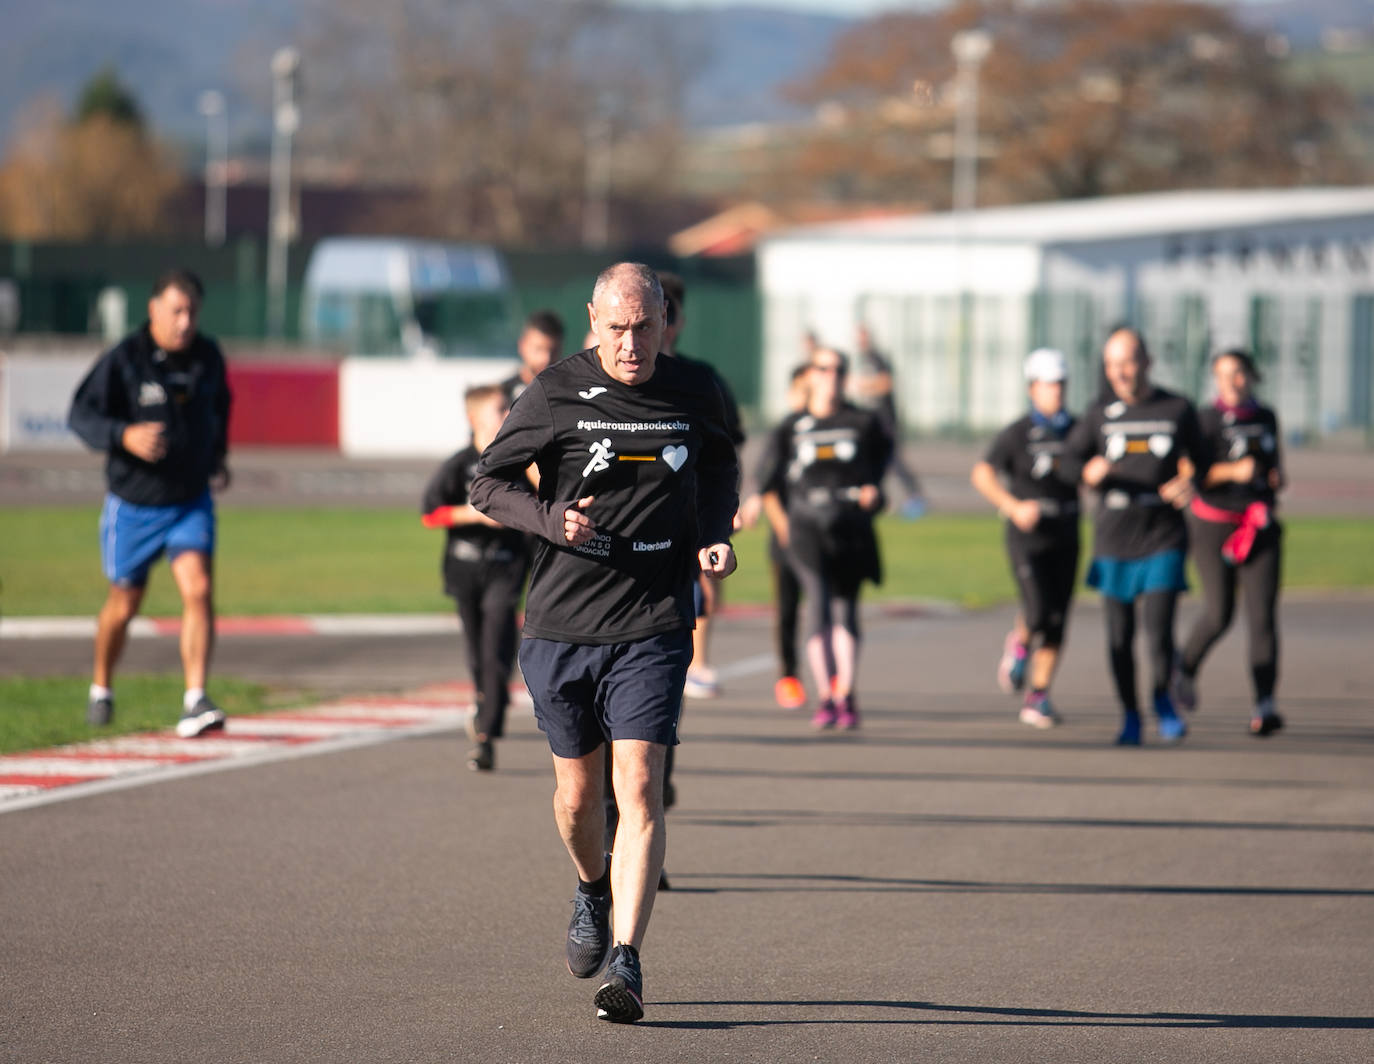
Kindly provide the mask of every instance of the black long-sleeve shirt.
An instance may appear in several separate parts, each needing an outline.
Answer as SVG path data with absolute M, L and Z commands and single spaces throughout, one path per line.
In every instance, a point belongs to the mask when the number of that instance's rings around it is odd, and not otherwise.
M 192 501 L 205 491 L 212 476 L 224 467 L 228 446 L 228 429 L 231 400 L 223 355 L 214 341 L 197 333 L 185 350 L 171 354 L 157 347 L 146 323 L 100 357 L 78 387 L 69 412 L 69 428 L 92 449 L 107 453 L 106 472 L 110 492 L 127 501 L 144 505 L 171 505 Z M 162 459 L 150 463 L 123 449 L 123 431 L 135 422 L 164 422 L 168 450 Z
M 1100 493 L 1095 516 L 1094 556 L 1137 559 L 1168 550 L 1186 548 L 1187 534 L 1182 512 L 1163 500 L 1157 489 L 1178 475 L 1180 458 L 1189 457 L 1195 468 L 1195 482 L 1201 485 L 1211 461 L 1203 444 L 1194 406 L 1184 397 L 1158 387 L 1131 406 L 1108 394 L 1092 404 L 1075 424 L 1066 441 L 1065 463 L 1075 477 L 1093 456 L 1104 456 L 1112 463 L 1111 470 L 1096 489 Z
M 446 594 L 457 595 L 463 585 L 462 572 L 465 566 L 489 567 L 516 564 L 524 565 L 528 557 L 527 536 L 518 530 L 475 523 L 445 526 L 445 545 L 441 566 Z M 481 454 L 474 445 L 470 445 L 446 460 L 431 478 L 423 492 L 421 514 L 430 514 L 440 507 L 461 506 L 470 502 L 470 489 Z
M 1199 423 L 1205 446 L 1214 462 L 1236 462 L 1248 456 L 1255 459 L 1255 474 L 1248 483 L 1228 482 L 1199 489 L 1203 500 L 1210 505 L 1233 512 L 1243 512 L 1251 502 L 1260 502 L 1272 507 L 1276 501 L 1276 494 L 1269 480 L 1271 471 L 1283 468 L 1277 417 L 1272 409 L 1256 404 L 1237 411 L 1225 411 L 1212 404 L 1199 411 Z
M 1008 534 L 1032 552 L 1046 549 L 1067 540 L 1077 540 L 1079 519 L 1078 468 L 1076 464 L 1072 478 L 1064 473 L 1064 460 L 1068 433 L 1072 431 L 1072 418 L 1062 430 L 1032 414 L 1027 414 L 1005 427 L 993 441 L 983 460 L 1006 479 L 1007 490 L 1019 500 L 1037 500 L 1041 505 L 1041 520 L 1029 533 L 1008 522 Z
M 639 386 L 624 385 L 605 372 L 593 348 L 550 366 L 529 385 L 491 445 L 483 453 L 470 492 L 471 504 L 502 524 L 539 535 L 527 598 L 525 635 L 585 645 L 632 641 L 694 624 L 692 592 L 701 547 L 729 541 L 738 504 L 739 459 L 726 427 L 721 394 L 708 373 L 692 364 L 659 356 L 652 376 Z M 564 512 L 586 495 L 595 499 L 586 511 L 598 534 L 589 542 L 573 547 L 564 538 Z M 524 471 L 534 461 L 541 475 L 537 496 L 531 492 Z

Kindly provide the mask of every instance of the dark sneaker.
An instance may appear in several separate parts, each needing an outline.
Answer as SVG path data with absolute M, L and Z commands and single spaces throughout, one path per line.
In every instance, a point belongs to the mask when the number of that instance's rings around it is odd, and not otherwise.
M 1267 737 L 1280 730 L 1284 727 L 1284 719 L 1276 712 L 1273 698 L 1267 698 L 1260 701 L 1250 721 L 1250 732 L 1257 737 Z
M 494 749 L 491 741 L 479 741 L 467 754 L 467 767 L 473 771 L 490 771 L 494 769 Z
M 578 889 L 572 902 L 574 910 L 567 934 L 566 956 L 569 973 L 578 978 L 591 978 L 601 971 L 611 947 L 610 917 L 612 898 L 609 891 L 603 896 L 590 895 Z
M 1141 718 L 1139 712 L 1129 711 L 1123 714 L 1122 728 L 1116 740 L 1116 746 L 1138 746 L 1142 745 L 1141 726 Z
M 1180 658 L 1176 657 L 1174 661 L 1169 688 L 1170 695 L 1175 705 L 1187 712 L 1194 712 L 1197 707 L 1196 679 L 1185 672 L 1182 666 Z
M 598 1018 L 617 1023 L 633 1023 L 642 1018 L 644 1013 L 641 969 L 637 950 L 628 944 L 615 947 L 603 982 L 594 997 Z
M 88 725 L 96 726 L 105 726 L 112 722 L 114 711 L 112 697 L 103 696 L 89 699 L 86 713 Z
M 852 695 L 836 700 L 835 725 L 839 730 L 853 730 L 859 726 L 859 715 L 857 706 Z
M 220 730 L 225 727 L 226 715 L 207 697 L 202 697 L 194 707 L 185 711 L 176 725 L 176 733 L 180 738 L 193 738 L 213 730 Z

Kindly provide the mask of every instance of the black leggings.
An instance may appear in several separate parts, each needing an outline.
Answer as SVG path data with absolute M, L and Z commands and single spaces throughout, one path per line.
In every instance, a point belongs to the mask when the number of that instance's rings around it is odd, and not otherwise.
M 509 685 L 516 653 L 517 639 L 516 613 L 525 573 L 524 562 L 517 564 L 465 564 L 454 579 L 457 610 L 461 622 L 468 665 L 473 679 L 477 709 L 476 731 L 493 739 L 502 737 L 509 698 Z
M 1229 627 L 1234 616 L 1237 588 L 1241 590 L 1248 631 L 1249 659 L 1255 700 L 1271 699 L 1276 685 L 1279 642 L 1276 623 L 1278 592 L 1281 580 L 1282 530 L 1276 523 L 1258 534 L 1246 562 L 1239 566 L 1230 565 L 1221 555 L 1221 546 L 1235 528 L 1224 523 L 1204 521 L 1189 515 L 1189 527 L 1193 558 L 1205 596 L 1204 612 L 1192 627 L 1181 656 L 1181 668 L 1189 675 L 1195 675 L 1210 649 Z
M 797 629 L 802 590 L 801 585 L 791 565 L 774 543 L 770 550 L 776 610 L 776 645 L 782 676 L 798 676 Z
M 1135 604 L 1104 596 L 1103 601 L 1106 613 L 1110 667 L 1122 708 L 1128 712 L 1139 712 L 1133 644 L 1136 630 Z M 1166 690 L 1171 671 L 1174 651 L 1173 627 L 1178 591 L 1157 591 L 1141 595 L 1152 676 L 1152 692 L 1156 695 Z
M 1037 638 L 1040 646 L 1058 648 L 1063 644 L 1069 608 L 1077 578 L 1079 543 L 1076 534 L 1046 549 L 1029 553 L 1020 537 L 1009 526 L 1006 544 L 1013 574 L 1018 586 L 1024 620 L 1033 640 Z

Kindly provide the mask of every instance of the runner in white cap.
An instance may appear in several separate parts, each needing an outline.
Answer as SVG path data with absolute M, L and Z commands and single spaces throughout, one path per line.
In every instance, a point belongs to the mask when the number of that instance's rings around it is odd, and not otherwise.
M 1006 520 L 1006 547 L 1020 596 L 1021 610 L 1012 631 L 1008 633 L 998 671 L 998 682 L 1007 693 L 1024 688 L 1029 663 L 1029 687 L 1020 714 L 1022 723 L 1047 729 L 1060 722 L 1048 696 L 1063 640 L 1077 572 L 1079 552 L 1079 508 L 1077 476 L 1066 477 L 1061 471 L 1066 436 L 1074 422 L 1064 406 L 1067 371 L 1066 357 L 1058 350 L 1043 348 L 1033 351 L 1024 362 L 1030 403 L 1029 413 L 1005 427 L 972 471 L 971 482 Z

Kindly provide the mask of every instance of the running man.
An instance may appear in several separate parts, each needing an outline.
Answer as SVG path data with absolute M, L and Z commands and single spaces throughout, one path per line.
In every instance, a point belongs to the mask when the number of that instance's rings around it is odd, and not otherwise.
M 663 776 L 666 749 L 675 743 L 694 620 L 693 585 L 700 570 L 724 579 L 737 565 L 729 539 L 738 502 L 739 459 L 727 431 L 721 394 L 707 373 L 682 361 L 659 357 L 666 306 L 655 272 L 637 263 L 617 263 L 599 274 L 587 310 L 598 345 L 555 364 L 533 381 L 480 461 L 470 500 L 489 517 L 538 536 L 519 663 L 553 754 L 555 819 L 579 878 L 566 945 L 568 968 L 578 978 L 592 978 L 609 962 L 595 998 L 599 1018 L 629 1024 L 644 1015 L 640 950 L 665 859 Z M 603 772 L 608 740 L 619 819 L 611 862 L 604 849 Z M 531 492 L 524 470 L 533 461 L 541 473 L 537 496 Z
M 1191 505 L 1188 518 L 1192 555 L 1205 595 L 1204 612 L 1195 623 L 1176 664 L 1172 689 L 1176 701 L 1189 711 L 1197 707 L 1196 676 L 1208 652 L 1232 622 L 1238 586 L 1242 593 L 1247 621 L 1250 666 L 1255 703 L 1249 729 L 1256 737 L 1267 737 L 1284 726 L 1273 701 L 1278 669 L 1277 603 L 1280 584 L 1282 529 L 1274 515 L 1278 491 L 1285 485 L 1276 414 L 1253 397 L 1253 384 L 1261 378 L 1248 352 L 1230 349 L 1214 357 L 1211 370 L 1218 398 L 1198 414 L 1204 445 L 1212 459 L 1200 492 Z
M 513 404 L 537 375 L 560 358 L 564 336 L 564 325 L 558 314 L 551 310 L 540 310 L 532 313 L 526 318 L 517 342 L 517 351 L 520 361 L 518 372 L 500 383 L 508 405 Z
M 1110 667 L 1124 717 L 1117 745 L 1138 746 L 1142 741 L 1134 652 L 1137 599 L 1142 605 L 1152 671 L 1152 700 L 1160 741 L 1175 744 L 1183 739 L 1188 728 L 1176 711 L 1168 691 L 1174 652 L 1173 624 L 1178 593 L 1186 589 L 1185 568 L 1187 533 L 1182 512 L 1194 495 L 1194 475 L 1205 475 L 1209 463 L 1202 447 L 1196 413 L 1190 401 L 1149 382 L 1150 358 L 1143 338 L 1131 328 L 1114 330 L 1103 348 L 1103 364 L 1108 390 L 1086 410 L 1069 435 L 1065 453 L 1086 484 L 1100 493 L 1095 513 L 1093 555 L 1087 583 L 1101 592 L 1106 616 Z
M 1036 644 L 1029 661 L 1030 687 L 1018 716 L 1022 723 L 1042 729 L 1061 723 L 1048 694 L 1059 659 L 1077 574 L 1079 551 L 1079 505 L 1077 481 L 1062 475 L 1065 441 L 1074 421 L 1063 405 L 1068 371 L 1064 354 L 1044 347 L 1030 353 L 1024 367 L 1030 402 L 1030 413 L 1001 430 L 983 460 L 973 467 L 971 482 L 1007 522 L 1006 547 L 1022 605 L 1013 631 L 1008 634 L 998 675 L 1004 691 L 1021 690 L 1030 646 Z
M 811 723 L 816 729 L 854 729 L 860 724 L 855 688 L 860 639 L 859 596 L 863 580 L 881 581 L 881 563 L 872 521 L 884 503 L 879 486 L 890 456 L 891 442 L 875 415 L 846 402 L 842 396 L 848 359 L 836 350 L 819 348 L 809 364 L 807 408 L 786 418 L 773 433 L 759 471 L 765 512 L 780 543 L 788 553 L 803 588 L 807 623 L 806 653 L 820 701 Z
M 472 746 L 467 756 L 468 769 L 491 772 L 495 765 L 494 741 L 503 736 L 517 636 L 517 609 L 528 568 L 529 554 L 526 534 L 503 527 L 474 508 L 468 499 L 480 454 L 491 443 L 510 410 L 501 385 L 487 385 L 469 389 L 464 397 L 467 417 L 471 430 L 471 443 L 444 462 L 428 483 L 422 499 L 422 522 L 425 527 L 446 529 L 441 569 L 445 592 L 454 598 L 463 633 L 467 661 L 474 688 L 475 711 L 467 725 Z
M 113 678 L 131 622 L 140 609 L 152 565 L 165 553 L 183 605 L 179 643 L 186 687 L 176 734 L 188 739 L 225 726 L 225 715 L 205 693 L 215 634 L 212 566 L 217 524 L 211 490 L 227 487 L 228 422 L 231 401 L 223 355 L 215 342 L 196 331 L 204 287 L 194 273 L 171 269 L 155 280 L 146 323 L 100 357 L 74 393 L 68 425 L 91 449 L 106 452 L 107 491 L 100 520 L 102 567 L 110 586 L 98 619 L 87 719 L 93 725 L 109 724 L 114 714 Z

